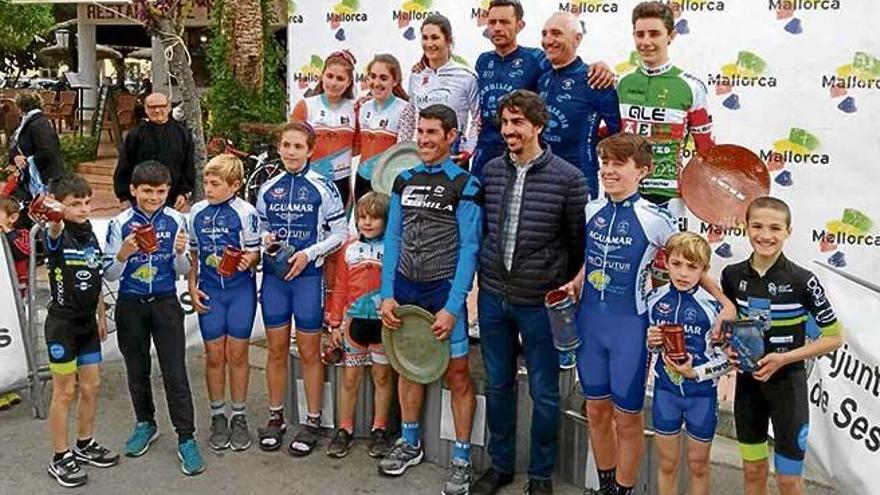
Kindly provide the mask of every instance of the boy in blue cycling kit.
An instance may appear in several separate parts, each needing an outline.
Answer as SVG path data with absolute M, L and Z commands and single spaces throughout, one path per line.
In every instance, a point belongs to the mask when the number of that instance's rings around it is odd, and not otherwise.
M 802 472 L 809 428 L 809 407 L 807 393 L 807 375 L 803 361 L 833 351 L 843 344 L 842 330 L 822 284 L 814 274 L 787 259 L 781 251 L 791 232 L 791 212 L 784 202 L 771 196 L 753 200 L 746 212 L 747 233 L 754 251 L 749 259 L 726 267 L 722 272 L 721 283 L 725 294 L 735 301 L 741 317 L 762 317 L 767 323 L 764 332 L 765 355 L 757 362 L 758 368 L 754 372 L 737 374 L 734 408 L 735 423 L 743 461 L 743 471 L 746 493 L 767 493 L 768 463 L 768 425 L 772 422 L 774 434 L 774 461 L 777 486 L 783 495 L 804 493 Z M 806 342 L 806 327 L 811 318 L 820 330 L 818 339 Z M 727 350 L 734 365 L 738 366 L 736 352 Z
M 168 168 L 156 161 L 146 161 L 137 165 L 132 174 L 130 191 L 135 200 L 132 206 L 111 220 L 107 231 L 106 252 L 111 261 L 105 269 L 105 278 L 110 281 L 120 280 L 115 316 L 119 348 L 124 358 L 131 398 L 137 421 L 134 431 L 125 446 L 125 456 L 136 457 L 144 454 L 158 436 L 150 377 L 151 371 L 150 342 L 154 345 L 159 359 L 170 416 L 178 437 L 178 455 L 182 463 L 181 470 L 188 475 L 200 474 L 206 467 L 194 438 L 194 412 L 185 360 L 184 314 L 177 297 L 176 280 L 190 271 L 190 261 L 186 253 L 187 228 L 184 216 L 164 204 L 172 181 Z M 152 226 L 158 248 L 150 254 L 150 243 L 138 236 L 134 229 L 140 226 Z
M 248 348 L 256 311 L 256 282 L 253 268 L 259 259 L 260 239 L 258 215 L 254 207 L 235 195 L 243 180 L 243 166 L 237 157 L 225 154 L 214 157 L 205 165 L 203 182 L 206 199 L 195 204 L 190 213 L 190 248 L 193 265 L 189 275 L 189 292 L 194 308 L 199 315 L 199 325 L 206 352 L 206 380 L 211 412 L 209 446 L 218 451 L 231 446 L 234 451 L 246 450 L 250 445 L 251 441 L 245 414 L 245 402 L 249 377 Z M 242 251 L 235 266 L 230 272 L 220 265 L 228 246 Z M 232 421 L 227 420 L 225 400 L 227 368 L 229 374 Z
M 524 10 L 520 0 L 491 0 L 488 8 L 487 27 L 489 38 L 495 49 L 481 54 L 476 61 L 475 68 L 479 88 L 480 128 L 470 173 L 480 179 L 483 166 L 489 161 L 506 153 L 507 149 L 500 130 L 497 111 L 500 100 L 514 90 L 523 89 L 538 92 L 538 79 L 551 69 L 551 65 L 542 49 L 520 46 L 517 42 L 517 35 L 524 27 Z M 614 80 L 614 75 L 603 62 L 589 65 L 588 82 L 595 89 L 610 87 Z
M 690 493 L 697 495 L 709 495 L 709 465 L 711 444 L 717 423 L 717 379 L 731 370 L 727 358 L 721 348 L 713 343 L 713 328 L 720 308 L 718 302 L 697 284 L 708 269 L 711 256 L 711 248 L 706 240 L 691 231 L 674 234 L 665 245 L 671 282 L 655 289 L 648 296 L 648 313 L 651 326 L 648 330 L 648 347 L 657 354 L 664 344 L 663 325 L 671 324 L 680 325 L 683 332 L 687 355 L 685 362 L 672 361 L 665 353 L 657 355 L 653 372 L 655 381 L 652 408 L 652 424 L 657 435 L 655 440 L 659 456 L 658 477 L 658 495 L 677 495 L 677 479 L 681 426 L 685 423 L 688 436 L 687 457 L 690 476 L 688 484 Z
M 601 176 L 607 198 L 589 203 L 586 208 L 586 231 L 585 264 L 578 276 L 564 287 L 575 297 L 582 291 L 578 320 L 583 342 L 578 351 L 578 371 L 584 393 L 588 399 L 591 443 L 599 472 L 602 493 L 632 493 L 643 447 L 642 418 L 648 355 L 646 348 L 648 269 L 655 253 L 675 231 L 669 214 L 638 196 L 639 181 L 651 171 L 651 147 L 642 137 L 621 133 L 605 139 L 599 145 L 599 155 L 602 159 Z M 704 276 L 700 284 L 722 300 L 723 295 L 716 284 Z M 616 432 L 612 428 L 612 416 L 616 425 Z M 727 302 L 727 313 L 732 310 Z
M 261 309 L 269 346 L 267 377 L 269 396 L 269 423 L 259 430 L 261 449 L 276 450 L 279 446 L 285 427 L 282 413 L 284 405 L 291 320 L 295 316 L 299 356 L 303 370 L 306 400 L 308 408 L 307 418 L 289 446 L 289 454 L 302 457 L 311 453 L 317 442 L 321 421 L 324 369 L 320 359 L 321 330 L 323 325 L 323 263 L 326 256 L 338 248 L 347 238 L 345 212 L 340 194 L 331 180 L 309 169 L 308 160 L 315 147 L 316 134 L 309 125 L 301 122 L 284 125 L 279 136 L 278 147 L 286 172 L 266 182 L 258 193 L 257 210 L 266 243 L 280 249 L 278 254 L 267 252 L 264 261 L 265 270 L 261 291 Z M 288 259 L 270 260 L 282 256 Z
M 442 492 L 448 495 L 468 494 L 471 475 L 470 456 L 470 436 L 475 403 L 475 397 L 469 374 L 466 297 L 473 281 L 479 247 L 482 215 L 479 181 L 451 161 L 449 151 L 457 136 L 457 121 L 454 110 L 444 105 L 431 105 L 420 112 L 418 123 L 418 147 L 423 163 L 397 176 L 392 193 L 385 239 L 385 257 L 382 268 L 380 316 L 384 325 L 392 329 L 398 328 L 402 322 L 393 312 L 399 304 L 416 304 L 436 315 L 432 328 L 438 340 L 449 340 L 451 358 L 444 377 L 451 391 L 456 441 L 448 479 Z M 403 423 L 402 436 L 379 464 L 380 473 L 396 476 L 403 474 L 407 468 L 422 462 L 423 451 L 419 438 L 419 418 L 425 386 L 400 376 L 399 391 Z

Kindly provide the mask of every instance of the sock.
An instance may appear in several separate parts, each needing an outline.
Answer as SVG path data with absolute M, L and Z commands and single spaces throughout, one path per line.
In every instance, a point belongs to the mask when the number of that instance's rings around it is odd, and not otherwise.
M 87 439 L 77 439 L 76 444 L 77 449 L 81 449 L 80 450 L 84 449 L 89 446 L 89 445 L 92 441 L 92 437 L 88 437 Z
M 383 429 L 381 430 L 386 430 L 387 428 L 387 418 L 374 418 L 374 420 L 372 426 L 372 430 Z
M 283 411 L 283 406 L 269 406 L 269 422 L 275 422 L 282 423 L 284 422 Z
M 60 460 L 70 453 L 69 449 L 64 451 L 59 453 L 59 452 L 54 453 L 53 460 L 53 462 L 56 462 Z
M 316 413 L 310 413 L 312 412 L 307 413 L 306 424 L 313 427 L 320 428 L 321 426 L 321 413 L 320 411 Z
M 234 417 L 237 415 L 245 415 L 246 409 L 245 403 L 240 403 L 233 402 L 231 405 L 231 416 Z
M 604 493 L 610 494 L 614 494 L 616 489 L 616 467 L 611 467 L 613 468 L 607 470 L 597 469 L 600 485 L 600 490 Z
M 616 487 L 616 494 L 619 495 L 632 495 L 634 490 L 634 486 L 626 487 L 620 484 L 615 481 Z
M 413 446 L 419 446 L 419 438 L 420 422 L 408 422 L 404 421 L 402 424 L 402 436 L 404 440 L 409 444 Z
M 220 400 L 218 401 L 210 401 L 211 416 L 222 415 L 226 416 L 225 409 L 225 401 Z
M 455 461 L 455 459 L 466 462 L 470 465 L 470 442 L 463 442 L 456 440 L 454 443 L 452 457 Z
M 353 433 L 354 427 L 353 423 L 353 419 L 342 419 L 339 423 L 339 428 L 344 429 L 350 433 L 350 434 Z

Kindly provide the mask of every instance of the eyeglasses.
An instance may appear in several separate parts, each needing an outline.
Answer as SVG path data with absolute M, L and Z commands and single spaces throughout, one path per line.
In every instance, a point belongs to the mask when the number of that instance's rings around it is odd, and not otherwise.
M 356 60 L 353 54 L 348 50 L 344 49 L 342 50 L 336 51 L 330 54 L 327 58 L 328 60 L 335 57 L 343 58 L 343 59 L 354 67 L 356 64 Z

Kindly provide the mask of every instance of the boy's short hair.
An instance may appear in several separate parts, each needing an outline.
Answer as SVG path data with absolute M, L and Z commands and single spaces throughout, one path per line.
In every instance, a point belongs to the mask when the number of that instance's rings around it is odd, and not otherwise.
M 489 4 L 488 11 L 495 7 L 506 7 L 508 6 L 513 7 L 516 19 L 518 20 L 522 20 L 524 16 L 524 8 L 519 0 L 491 0 Z
M 647 1 L 639 3 L 633 10 L 632 15 L 632 25 L 635 26 L 637 20 L 645 18 L 657 18 L 661 20 L 669 33 L 674 32 L 674 12 L 667 4 L 657 1 Z
M 623 162 L 630 158 L 632 158 L 637 168 L 651 168 L 653 163 L 653 152 L 651 144 L 644 138 L 638 135 L 630 133 L 621 132 L 607 137 L 598 143 L 597 150 L 600 158 L 609 157 Z
M 748 205 L 746 213 L 746 222 L 748 223 L 754 209 L 765 208 L 781 212 L 785 214 L 786 227 L 791 227 L 791 212 L 789 206 L 782 200 L 775 197 L 768 196 L 764 196 L 755 199 Z
M 135 187 L 145 184 L 156 187 L 163 185 L 171 185 L 172 179 L 170 172 L 166 166 L 159 162 L 154 160 L 146 160 L 136 165 L 132 173 L 130 184 Z
M 244 172 L 243 165 L 240 159 L 231 154 L 221 154 L 212 158 L 205 166 L 203 172 L 205 176 L 211 175 L 224 180 L 229 186 L 238 181 L 240 184 L 244 179 Z
M 4 196 L 0 196 L 0 212 L 4 213 L 8 216 L 15 214 L 17 214 L 22 210 L 18 202 L 10 197 Z
M 358 219 L 364 215 L 368 215 L 372 217 L 385 219 L 389 206 L 389 196 L 371 190 L 357 201 L 356 210 L 356 218 Z
M 448 133 L 452 130 L 458 128 L 458 120 L 455 111 L 449 106 L 442 104 L 433 104 L 420 111 L 419 115 L 420 119 L 440 120 L 444 133 Z
M 64 201 L 67 197 L 72 196 L 75 198 L 86 198 L 92 196 L 93 192 L 89 183 L 86 179 L 81 176 L 74 174 L 66 174 L 51 180 L 48 186 L 48 193 L 54 196 L 57 201 Z
M 701 236 L 692 232 L 678 232 L 670 237 L 665 244 L 665 248 L 667 259 L 674 255 L 679 255 L 688 261 L 702 265 L 704 269 L 708 269 L 711 258 L 711 248 L 708 242 Z

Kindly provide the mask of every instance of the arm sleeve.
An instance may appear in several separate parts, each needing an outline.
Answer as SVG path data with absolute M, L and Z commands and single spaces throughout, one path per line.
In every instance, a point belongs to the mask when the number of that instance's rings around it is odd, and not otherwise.
M 384 243 L 384 253 L 381 276 L 381 298 L 385 299 L 394 297 L 394 285 L 398 266 L 401 241 L 402 221 L 400 190 L 402 185 L 402 179 L 398 176 L 396 180 L 390 200 Z
M 38 171 L 44 184 L 48 185 L 49 181 L 63 171 L 59 170 L 52 170 L 53 166 L 53 161 L 60 152 L 60 143 L 56 134 L 47 120 L 42 119 L 38 122 L 47 124 L 44 126 L 32 126 L 33 131 L 31 134 L 33 141 L 34 154 L 32 156 Z
M 335 189 L 326 194 L 320 207 L 320 228 L 330 231 L 328 235 L 318 242 L 304 250 L 310 262 L 326 256 L 338 248 L 347 239 L 347 224 L 345 211 L 339 194 L 332 182 L 327 181 L 327 188 Z
M 105 257 L 104 278 L 109 281 L 116 281 L 121 277 L 127 264 L 127 260 L 121 262 L 117 260 L 117 255 L 121 247 L 123 240 L 121 224 L 118 219 L 112 219 L 108 226 L 105 245 Z
M 345 251 L 349 243 L 346 243 L 343 247 L 333 255 L 339 257 L 335 274 L 334 290 L 330 291 L 328 305 L 328 321 L 332 327 L 338 327 L 343 321 L 345 307 L 345 300 L 348 294 L 348 281 L 349 267 L 345 260 Z
M 31 248 L 29 240 L 29 232 L 25 230 L 15 230 L 7 234 L 7 236 L 14 260 L 19 261 L 28 259 L 31 253 Z
M 414 141 L 417 114 L 413 100 L 411 99 L 402 111 L 399 123 L 399 128 L 397 136 L 397 143 Z
M 291 122 L 300 122 L 308 120 L 308 114 L 307 107 L 304 100 L 300 99 L 295 106 L 291 114 L 290 119 Z
M 115 196 L 121 201 L 132 199 L 129 187 L 131 180 L 133 166 L 131 158 L 134 153 L 133 149 L 138 135 L 138 128 L 136 127 L 127 134 L 114 171 L 114 175 L 113 179 Z
M 696 381 L 699 382 L 715 379 L 727 374 L 730 370 L 731 366 L 727 357 L 719 346 L 712 346 L 710 356 L 708 361 L 702 365 L 693 368 L 697 375 Z
M 468 129 L 465 136 L 463 149 L 466 150 L 469 154 L 473 155 L 477 142 L 481 126 L 481 122 L 478 85 L 476 77 L 473 77 L 468 86 L 468 107 L 470 116 Z
M 837 319 L 836 314 L 828 298 L 825 290 L 818 278 L 811 272 L 804 288 L 804 303 L 808 310 L 815 320 L 821 332 L 821 336 L 835 336 L 841 334 L 841 327 Z
M 598 97 L 598 112 L 606 127 L 608 136 L 618 133 L 621 129 L 620 118 L 620 110 L 617 92 L 613 89 L 600 90 Z
M 187 217 L 187 222 L 188 230 L 191 234 L 188 239 L 188 249 L 198 252 L 198 235 L 195 234 L 196 231 L 195 226 L 196 217 L 198 212 L 194 209 L 192 209 Z
M 451 283 L 451 288 L 444 309 L 458 318 L 465 316 L 460 314 L 466 300 L 467 295 L 471 288 L 476 268 L 480 242 L 482 222 L 482 203 L 480 185 L 476 178 L 471 177 L 465 186 L 461 200 L 456 211 L 459 230 L 459 247 L 457 267 Z
M 269 225 L 267 213 L 267 206 L 264 197 L 262 185 L 259 191 L 258 191 L 256 204 L 255 207 L 259 225 L 258 227 L 261 234 L 268 233 L 269 231 Z
M 700 81 L 694 78 L 689 80 L 693 96 L 693 103 L 687 114 L 687 127 L 689 134 L 693 137 L 695 145 L 698 151 L 705 151 L 711 148 L 715 145 L 712 135 L 712 118 L 708 110 L 708 103 L 707 90 L 704 84 Z
M 243 216 L 242 221 L 242 241 L 243 249 L 247 251 L 259 251 L 261 243 L 261 237 L 260 220 L 255 209 L 249 208 Z
M 567 281 L 575 277 L 580 269 L 584 262 L 585 226 L 585 208 L 588 196 L 588 189 L 585 177 L 578 170 L 576 174 L 576 179 L 569 184 L 569 191 L 565 206 L 563 224 L 565 229 L 564 234 L 564 245 L 568 255 L 568 264 L 565 276 Z

